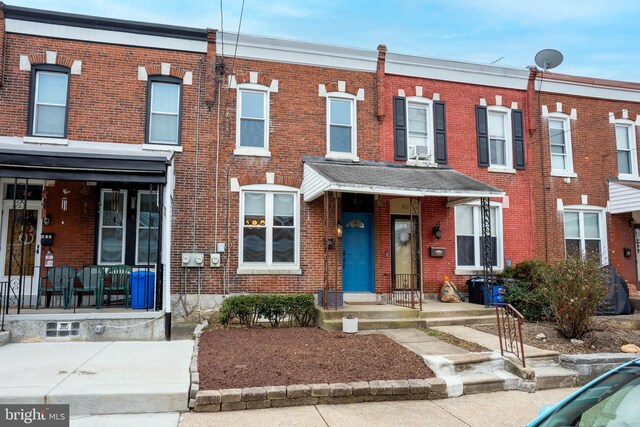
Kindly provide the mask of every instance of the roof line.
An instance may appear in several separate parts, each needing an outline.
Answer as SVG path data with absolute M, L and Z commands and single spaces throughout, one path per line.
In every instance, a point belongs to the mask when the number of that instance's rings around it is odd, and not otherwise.
M 0 7 L 3 11 L 6 19 L 11 19 L 34 22 L 104 30 L 126 32 L 140 34 L 195 40 L 207 40 L 207 29 L 143 22 L 69 13 L 13 6 L 0 2 Z

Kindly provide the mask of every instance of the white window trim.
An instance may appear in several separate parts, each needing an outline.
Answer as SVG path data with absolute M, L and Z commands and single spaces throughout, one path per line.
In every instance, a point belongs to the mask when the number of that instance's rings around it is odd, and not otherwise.
M 180 132 L 181 104 L 182 88 L 180 84 L 163 81 L 151 81 L 150 87 L 151 95 L 149 106 L 149 140 L 147 144 L 156 144 L 172 146 L 180 146 Z M 177 113 L 157 112 L 153 112 L 153 106 L 154 86 L 159 85 L 177 86 L 178 90 L 177 107 Z M 156 141 L 151 139 L 152 137 L 153 121 L 154 115 L 172 116 L 176 116 L 176 141 Z
M 239 237 L 238 250 L 238 265 L 237 274 L 301 274 L 300 263 L 300 234 L 301 229 L 300 216 L 300 190 L 296 188 L 287 186 L 267 184 L 258 184 L 246 186 L 240 188 L 240 205 L 238 225 L 239 227 L 238 233 Z M 295 241 L 294 248 L 294 263 L 275 263 L 271 261 L 272 255 L 269 248 L 272 241 L 272 226 L 267 227 L 266 250 L 267 248 L 265 263 L 243 262 L 243 237 L 244 215 L 244 194 L 248 192 L 260 192 L 268 194 L 279 193 L 291 193 L 294 197 L 294 230 Z M 273 218 L 273 202 L 270 203 L 267 197 L 265 209 L 265 219 Z
M 237 86 L 236 103 L 236 147 L 233 154 L 240 155 L 266 157 L 270 157 L 271 155 L 269 148 L 270 110 L 270 88 L 263 85 L 252 83 L 242 83 Z M 264 94 L 264 138 L 263 147 L 243 147 L 240 145 L 241 139 L 241 118 L 242 98 L 241 94 L 243 91 L 250 92 L 258 92 Z
M 615 127 L 622 126 L 627 129 L 629 140 L 629 148 L 631 160 L 631 174 L 625 174 L 619 173 L 617 177 L 621 180 L 632 180 L 636 181 L 640 180 L 638 169 L 638 160 L 635 122 L 628 119 L 619 119 L 615 121 Z M 617 141 L 617 131 L 616 134 L 616 154 L 618 150 Z M 619 171 L 619 164 L 618 169 Z
M 339 92 L 331 92 L 326 94 L 326 158 L 342 160 L 346 160 L 359 161 L 357 146 L 357 101 L 356 96 L 347 93 Z M 352 119 L 351 128 L 351 138 L 352 144 L 351 149 L 351 153 L 337 152 L 330 152 L 330 127 L 331 99 L 347 100 L 351 101 L 351 115 Z
M 139 250 L 139 243 L 140 233 L 141 227 L 139 226 L 140 222 L 141 206 L 141 195 L 144 194 L 155 195 L 157 198 L 158 192 L 156 191 L 142 190 L 138 190 L 137 194 L 136 207 L 136 222 L 135 226 L 136 230 L 135 251 L 135 265 L 156 265 L 158 262 L 148 263 L 150 262 L 145 263 L 141 262 L 138 258 Z M 158 226 L 154 227 L 143 227 L 144 229 L 157 230 L 160 232 Z
M 559 120 L 564 122 L 564 137 L 566 152 L 566 169 L 555 169 L 551 168 L 551 176 L 566 177 L 578 177 L 574 170 L 573 161 L 571 130 L 571 123 L 570 116 L 566 114 L 557 112 L 548 113 L 548 122 L 551 120 Z M 549 145 L 548 144 L 550 157 L 549 156 L 550 163 L 552 158 L 551 149 L 550 124 L 547 129 Z
M 406 136 L 407 164 L 411 165 L 419 163 L 424 163 L 435 164 L 434 126 L 433 100 L 424 97 L 416 96 L 412 96 L 410 97 L 406 97 L 406 122 L 407 138 Z M 409 156 L 410 150 L 410 143 L 409 110 L 409 104 L 421 104 L 426 106 L 427 124 L 427 145 L 431 157 L 428 161 L 414 159 Z
M 127 218 L 127 204 L 128 200 L 127 196 L 128 194 L 127 190 L 119 190 L 120 195 L 123 199 L 123 225 L 122 254 L 120 262 L 101 262 L 102 238 L 104 207 L 104 194 L 108 192 L 111 193 L 112 189 L 102 189 L 100 192 L 100 205 L 99 224 L 98 247 L 98 251 L 97 264 L 102 265 L 116 265 L 125 263 L 126 236 L 127 234 L 126 228 Z
M 500 172 L 515 173 L 515 169 L 513 167 L 513 146 L 511 109 L 503 106 L 487 106 L 487 128 L 489 144 L 489 151 L 491 150 L 491 133 L 489 115 L 491 112 L 503 114 L 505 115 L 504 127 L 505 149 L 505 153 L 506 165 L 491 164 L 491 155 L 489 154 L 490 172 Z
M 63 123 L 63 131 L 62 135 L 42 133 L 36 133 L 38 118 L 38 107 L 39 105 L 43 106 L 64 107 L 65 111 L 64 117 L 66 118 L 68 113 L 68 108 L 69 78 L 69 74 L 62 72 L 44 70 L 37 70 L 35 73 L 35 92 L 33 98 L 32 136 L 36 137 L 55 138 L 64 138 L 66 133 L 67 123 Z M 38 103 L 38 96 L 40 85 L 40 76 L 44 74 L 57 75 L 63 75 L 66 79 L 66 83 L 65 104 L 56 104 Z
M 503 208 L 502 203 L 496 202 L 490 202 L 490 208 L 497 208 L 496 217 L 497 251 L 496 249 L 497 265 L 492 268 L 494 272 L 502 271 L 504 267 L 504 240 L 503 217 Z M 455 235 L 455 263 L 456 267 L 455 274 L 459 275 L 474 274 L 483 268 L 482 265 L 480 246 L 475 252 L 475 261 L 476 265 L 472 266 L 464 265 L 459 265 L 457 247 L 458 225 L 455 219 L 455 211 L 454 209 Z M 481 213 L 480 202 L 478 201 L 454 206 L 455 210 L 458 206 L 466 206 L 477 207 L 478 209 L 474 209 L 473 219 L 474 223 L 474 244 L 476 244 L 481 236 Z
M 565 246 L 565 255 L 566 253 L 565 219 L 564 214 L 566 211 L 582 213 L 579 216 L 580 237 L 581 255 L 584 258 L 584 230 L 583 213 L 596 213 L 598 214 L 601 248 L 601 264 L 604 266 L 609 264 L 608 255 L 608 243 L 607 245 L 608 238 L 606 226 L 606 208 L 590 205 L 570 205 L 563 208 L 563 223 L 562 221 L 563 229 L 563 243 Z

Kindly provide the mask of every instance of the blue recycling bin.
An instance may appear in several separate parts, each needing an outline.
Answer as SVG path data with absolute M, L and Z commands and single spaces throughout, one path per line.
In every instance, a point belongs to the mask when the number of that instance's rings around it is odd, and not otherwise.
M 156 273 L 150 271 L 142 270 L 131 273 L 131 309 L 152 309 L 154 306 L 155 274 Z

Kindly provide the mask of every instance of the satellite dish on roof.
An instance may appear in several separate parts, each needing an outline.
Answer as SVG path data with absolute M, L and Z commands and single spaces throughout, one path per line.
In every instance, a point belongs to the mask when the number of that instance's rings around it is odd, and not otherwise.
M 553 69 L 562 63 L 563 59 L 562 53 L 557 50 L 553 49 L 545 49 L 538 52 L 535 56 L 535 62 L 537 66 L 541 68 L 545 71 L 549 69 Z

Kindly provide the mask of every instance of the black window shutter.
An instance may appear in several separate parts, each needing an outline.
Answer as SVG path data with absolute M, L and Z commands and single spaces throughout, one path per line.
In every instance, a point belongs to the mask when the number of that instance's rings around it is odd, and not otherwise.
M 407 160 L 407 139 L 406 116 L 406 106 L 405 97 L 394 96 L 394 156 L 395 160 Z
M 489 167 L 489 143 L 488 134 L 487 111 L 487 106 L 476 106 L 477 141 L 478 151 L 478 165 L 482 167 Z
M 512 121 L 513 143 L 514 167 L 516 169 L 525 169 L 525 157 L 524 138 L 523 115 L 522 110 L 512 110 Z
M 442 101 L 434 101 L 434 134 L 435 156 L 435 162 L 439 164 L 447 164 L 447 153 L 446 130 L 446 126 L 445 103 Z

